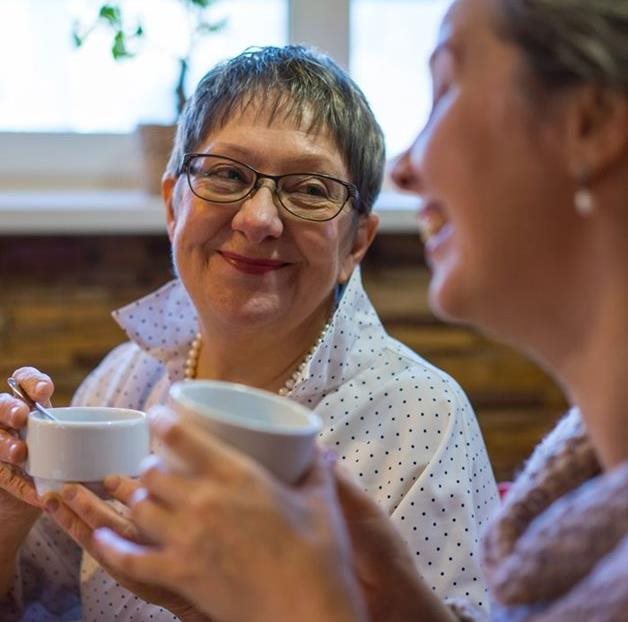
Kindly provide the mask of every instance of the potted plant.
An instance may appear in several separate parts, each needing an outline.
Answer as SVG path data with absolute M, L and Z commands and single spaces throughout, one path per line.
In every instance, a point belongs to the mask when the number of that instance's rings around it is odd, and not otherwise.
M 114 60 L 121 61 L 131 59 L 137 55 L 150 36 L 145 30 L 144 26 L 139 20 L 130 27 L 124 17 L 121 7 L 116 4 L 106 3 L 101 5 L 94 21 L 88 28 L 82 28 L 79 24 L 75 24 L 72 34 L 73 43 L 77 48 L 81 47 L 94 30 L 102 28 L 108 29 L 112 35 L 110 52 Z M 186 50 L 175 58 L 178 68 L 176 82 L 173 87 L 173 97 L 175 102 L 177 119 L 180 114 L 187 98 L 186 83 L 190 60 L 197 44 L 202 37 L 218 32 L 226 26 L 226 19 L 210 20 L 209 15 L 210 9 L 220 0 L 172 0 L 180 3 L 188 14 L 189 34 Z M 144 177 L 143 182 L 144 189 L 151 194 L 158 194 L 160 190 L 161 178 L 172 146 L 176 125 L 143 124 L 138 124 L 136 133 L 143 156 Z

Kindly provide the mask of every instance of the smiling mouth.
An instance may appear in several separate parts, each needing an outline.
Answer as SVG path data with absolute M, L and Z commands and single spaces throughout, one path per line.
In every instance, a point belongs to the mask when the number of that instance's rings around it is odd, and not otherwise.
M 424 244 L 439 233 L 448 223 L 444 213 L 438 204 L 434 203 L 428 203 L 419 210 L 417 217 L 419 229 L 419 234 Z
M 280 269 L 291 264 L 282 261 L 265 258 L 259 258 L 243 256 L 238 254 L 224 251 L 217 251 L 219 255 L 223 257 L 227 262 L 239 271 L 251 274 L 260 274 Z

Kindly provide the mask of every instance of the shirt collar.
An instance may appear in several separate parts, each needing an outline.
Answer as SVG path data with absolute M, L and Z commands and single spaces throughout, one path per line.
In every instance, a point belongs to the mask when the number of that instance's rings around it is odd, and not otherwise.
M 350 356 L 358 340 L 367 340 L 384 329 L 362 286 L 360 267 L 353 272 L 342 294 L 323 338 L 311 355 L 290 395 L 299 401 L 309 401 L 315 395 L 329 392 L 352 377 L 363 363 Z M 181 282 L 177 278 L 154 292 L 113 312 L 113 317 L 133 342 L 146 352 L 165 365 L 172 380 L 183 378 L 184 364 L 192 342 L 198 331 L 198 317 L 194 306 Z M 361 350 L 367 352 L 368 345 Z
M 291 392 L 291 397 L 301 402 L 316 403 L 323 395 L 332 391 L 356 375 L 376 354 L 372 349 L 375 337 L 381 337 L 384 332 L 382 324 L 363 287 L 360 268 L 357 267 L 350 278 L 339 301 L 328 328 L 320 343 L 309 358 L 299 380 Z M 365 342 L 361 347 L 360 342 Z
M 154 292 L 136 301 L 113 312 L 113 317 L 130 338 L 134 342 L 143 350 L 155 358 L 166 366 L 172 379 L 181 379 L 183 375 L 183 366 L 191 345 L 198 331 L 197 312 L 180 280 L 175 279 Z

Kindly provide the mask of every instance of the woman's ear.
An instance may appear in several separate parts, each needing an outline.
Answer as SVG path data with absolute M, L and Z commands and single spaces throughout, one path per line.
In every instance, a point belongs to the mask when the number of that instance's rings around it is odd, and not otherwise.
M 590 85 L 578 87 L 575 94 L 571 93 L 567 99 L 567 120 L 565 141 L 566 155 L 570 171 L 575 176 L 581 174 L 582 170 L 587 170 L 592 181 L 614 168 L 617 163 L 628 156 L 628 97 L 611 89 Z
M 361 262 L 372 242 L 378 229 L 380 219 L 378 215 L 372 213 L 368 215 L 359 217 L 354 232 L 350 249 L 344 258 L 342 266 L 338 276 L 338 282 L 341 284 L 347 282 L 356 266 Z
M 167 231 L 170 241 L 172 242 L 174 234 L 174 230 L 176 222 L 174 203 L 175 196 L 175 188 L 178 178 L 170 175 L 163 175 L 161 186 L 161 190 L 166 212 L 166 219 Z

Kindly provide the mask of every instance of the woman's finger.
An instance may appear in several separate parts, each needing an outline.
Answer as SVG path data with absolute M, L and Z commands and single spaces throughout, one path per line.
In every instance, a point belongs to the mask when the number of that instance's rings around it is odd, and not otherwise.
M 329 489 L 335 489 L 335 475 L 334 470 L 337 463 L 337 457 L 335 452 L 317 446 L 311 463 L 308 469 L 297 484 L 298 488 L 305 489 L 314 489 L 318 488 Z
M 42 498 L 43 508 L 56 523 L 83 549 L 88 550 L 91 544 L 92 532 L 92 528 L 64 502 L 61 499 L 56 493 L 48 493 Z
M 140 535 L 135 525 L 127 518 L 121 515 L 111 506 L 85 487 L 77 484 L 67 484 L 60 490 L 60 496 L 64 503 L 87 525 L 92 529 L 100 527 L 108 527 L 127 539 L 136 540 L 140 539 Z
M 131 514 L 134 524 L 151 540 L 157 543 L 163 543 L 176 541 L 178 535 L 185 531 L 185 526 L 176 520 L 175 511 L 165 507 L 150 497 L 145 489 L 139 489 L 132 497 L 130 501 Z
M 13 372 L 12 376 L 17 380 L 20 385 L 32 399 L 40 402 L 46 405 L 50 405 L 50 399 L 54 391 L 54 384 L 48 375 L 33 367 L 23 367 Z
M 169 470 L 163 460 L 159 457 L 155 455 L 151 455 L 143 461 L 140 476 L 140 480 L 152 497 L 169 506 L 174 507 L 184 504 L 189 500 L 191 484 L 189 478 L 180 475 Z
M 25 443 L 11 433 L 11 432 L 4 429 L 0 429 L 0 462 L 4 462 L 16 465 L 20 465 L 26 460 L 27 454 L 27 447 Z
M 36 507 L 40 507 L 40 500 L 30 477 L 26 475 L 19 468 L 9 464 L 4 464 L 0 463 L 0 488 L 22 501 Z
M 93 547 L 104 564 L 120 574 L 133 580 L 144 583 L 160 585 L 170 587 L 171 579 L 168 575 L 168 570 L 172 565 L 167 558 L 166 554 L 156 549 L 131 542 L 121 537 L 113 531 L 106 528 L 96 529 L 93 535 Z
M 7 393 L 0 393 L 0 425 L 6 428 L 19 429 L 25 425 L 29 414 L 29 408 L 22 400 L 18 399 Z
M 110 475 L 105 478 L 103 483 L 108 493 L 115 499 L 127 506 L 129 505 L 129 501 L 134 492 L 139 489 L 142 485 L 139 480 L 119 475 Z
M 101 556 L 100 550 L 96 546 L 93 538 L 94 532 L 93 528 L 88 524 L 75 512 L 55 493 L 48 493 L 43 500 L 43 508 L 50 516 L 54 522 L 58 525 L 85 551 L 98 563 L 105 568 L 105 563 Z

